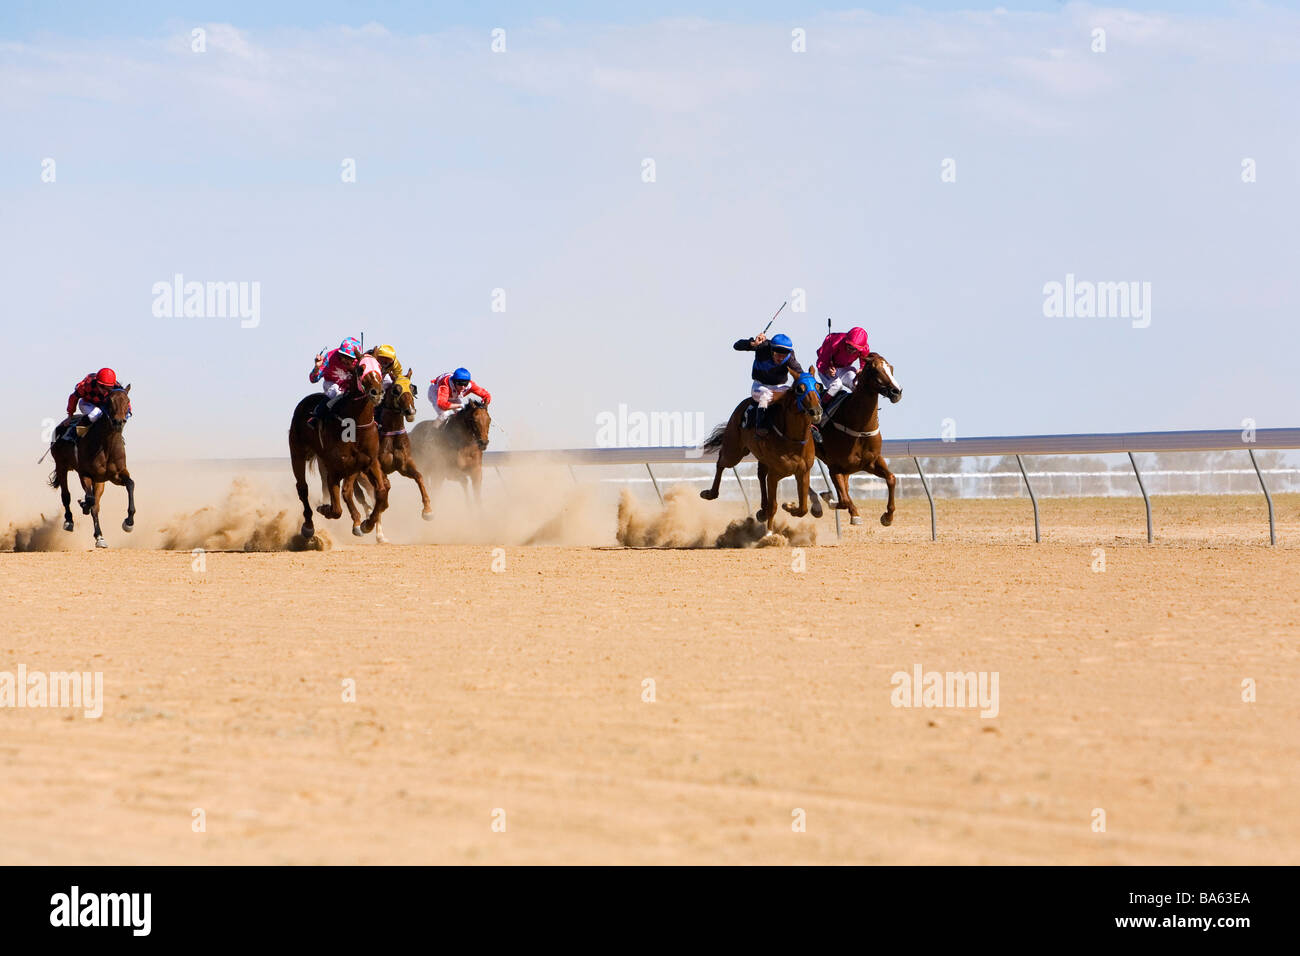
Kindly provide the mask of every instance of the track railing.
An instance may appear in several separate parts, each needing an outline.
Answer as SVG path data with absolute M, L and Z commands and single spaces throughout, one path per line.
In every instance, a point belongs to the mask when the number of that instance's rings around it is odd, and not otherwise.
M 884 439 L 882 453 L 888 458 L 911 457 L 930 506 L 932 540 L 937 540 L 937 517 L 934 496 L 919 459 L 929 457 L 974 457 L 1015 456 L 1033 507 L 1036 542 L 1041 540 L 1037 497 L 1021 456 L 1127 454 L 1144 501 L 1148 543 L 1154 539 L 1150 497 L 1134 454 L 1160 452 L 1247 451 L 1268 507 L 1270 544 L 1277 544 L 1273 500 L 1255 456 L 1255 449 L 1300 449 L 1300 428 L 1270 428 L 1250 431 L 1214 430 L 983 437 L 948 439 Z M 484 454 L 484 464 L 495 467 L 535 464 L 598 465 L 612 466 L 644 464 L 662 502 L 653 464 L 696 464 L 713 462 L 715 455 L 690 446 L 658 446 L 519 451 L 489 451 Z M 839 533 L 839 513 L 835 511 L 836 526 Z

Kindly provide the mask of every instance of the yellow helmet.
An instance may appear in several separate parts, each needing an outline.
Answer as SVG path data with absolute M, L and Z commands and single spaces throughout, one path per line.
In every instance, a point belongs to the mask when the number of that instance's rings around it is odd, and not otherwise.
M 373 353 L 374 357 L 380 360 L 385 364 L 390 364 L 396 360 L 396 353 L 393 346 L 386 344 L 382 344 L 373 349 Z

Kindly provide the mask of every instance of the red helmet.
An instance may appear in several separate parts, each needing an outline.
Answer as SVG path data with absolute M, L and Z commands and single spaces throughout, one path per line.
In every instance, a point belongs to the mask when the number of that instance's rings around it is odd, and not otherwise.
M 117 383 L 115 372 L 110 368 L 101 368 L 96 375 L 96 382 L 103 386 L 111 388 L 116 387 Z

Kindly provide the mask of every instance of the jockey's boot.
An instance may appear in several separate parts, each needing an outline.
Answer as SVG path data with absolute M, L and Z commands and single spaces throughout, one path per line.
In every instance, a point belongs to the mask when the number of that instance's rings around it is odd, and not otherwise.
M 832 397 L 830 403 L 825 407 L 824 414 L 825 419 L 829 420 L 843 403 L 851 393 L 847 389 L 843 389 Z
M 770 432 L 768 424 L 768 408 L 763 406 L 757 406 L 755 412 L 755 434 L 759 437 L 766 437 Z

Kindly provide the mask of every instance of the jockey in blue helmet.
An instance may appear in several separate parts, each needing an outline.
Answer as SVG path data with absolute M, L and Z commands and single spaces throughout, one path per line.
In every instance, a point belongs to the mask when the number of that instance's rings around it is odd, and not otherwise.
M 768 435 L 767 408 L 774 396 L 784 393 L 790 388 L 789 379 L 796 378 L 804 372 L 795 357 L 791 339 L 783 333 L 776 334 L 769 340 L 761 332 L 752 339 L 739 339 L 733 346 L 736 351 L 754 351 L 755 356 L 752 366 L 752 382 L 751 397 L 757 405 L 756 434 L 761 437 Z

